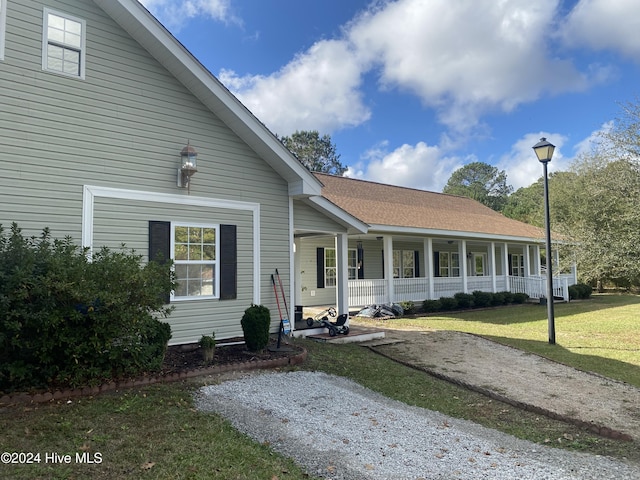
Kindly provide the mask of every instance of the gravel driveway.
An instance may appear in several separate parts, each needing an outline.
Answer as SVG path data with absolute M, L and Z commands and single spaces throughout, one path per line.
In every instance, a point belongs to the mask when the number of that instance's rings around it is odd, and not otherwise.
M 463 420 L 451 418 L 436 412 L 409 406 L 382 396 L 346 379 L 316 372 L 299 371 L 284 373 L 255 373 L 242 378 L 204 387 L 197 393 L 196 404 L 199 409 L 219 413 L 231 421 L 236 428 L 260 442 L 268 442 L 273 449 L 292 458 L 312 475 L 330 479 L 532 479 L 640 479 L 640 467 L 601 457 L 555 449 L 528 442 Z

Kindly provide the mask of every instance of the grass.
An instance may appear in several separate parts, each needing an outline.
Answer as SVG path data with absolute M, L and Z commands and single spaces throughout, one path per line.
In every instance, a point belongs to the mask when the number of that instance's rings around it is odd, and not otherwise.
M 292 462 L 238 432 L 218 415 L 200 413 L 194 409 L 192 393 L 199 384 L 181 383 L 154 386 L 65 402 L 34 406 L 16 406 L 0 409 L 0 451 L 41 453 L 41 463 L 29 465 L 0 465 L 0 478 L 25 479 L 96 479 L 127 478 L 158 479 L 252 479 L 278 480 L 310 478 Z M 557 306 L 557 346 L 549 346 L 546 341 L 546 309 L 539 306 L 527 306 L 394 321 L 394 326 L 425 329 L 454 329 L 478 334 L 579 367 L 640 385 L 638 349 L 640 344 L 638 325 L 640 298 L 632 296 L 597 296 L 593 300 Z M 517 409 L 440 380 L 382 357 L 358 345 L 329 345 L 300 340 L 309 352 L 308 360 L 298 368 L 323 371 L 347 377 L 371 389 L 408 404 L 440 411 L 454 417 L 467 419 L 539 443 L 631 460 L 640 464 L 640 443 L 604 439 L 580 428 Z M 70 464 L 44 463 L 46 453 L 73 456 Z M 101 463 L 77 464 L 74 455 L 84 452 L 94 459 L 100 453 Z
M 194 409 L 192 396 L 193 384 L 167 384 L 60 403 L 29 407 L 12 407 L 0 411 L 0 452 L 31 452 L 40 454 L 40 462 L 28 465 L 8 465 L 0 463 L 0 478 L 23 479 L 218 479 L 222 480 L 291 479 L 309 478 L 291 461 L 271 451 L 268 446 L 257 443 L 235 430 L 230 424 L 217 415 L 201 413 Z M 46 462 L 44 456 L 48 454 L 71 455 L 71 464 Z M 91 464 L 76 463 L 76 453 L 87 452 L 89 458 L 102 461 Z

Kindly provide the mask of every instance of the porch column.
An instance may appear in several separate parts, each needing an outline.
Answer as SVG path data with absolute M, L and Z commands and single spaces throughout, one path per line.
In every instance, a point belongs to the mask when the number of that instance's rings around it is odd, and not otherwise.
M 510 290 L 509 287 L 508 289 L 509 285 L 508 277 L 510 273 L 509 271 L 508 254 L 508 244 L 504 243 L 502 247 L 503 263 L 503 273 L 505 277 L 505 279 L 507 283 L 507 289 Z
M 335 240 L 336 246 L 337 281 L 336 284 L 336 303 L 338 310 L 338 314 L 348 313 L 349 305 L 349 300 L 348 296 L 349 292 L 348 285 L 348 238 L 346 233 L 338 233 Z
M 433 263 L 433 243 L 432 238 L 428 238 L 424 240 L 424 249 L 425 253 L 424 257 L 424 266 L 426 274 L 425 276 L 428 278 L 428 294 L 427 299 L 434 299 L 435 295 L 435 291 L 434 280 L 435 275 Z
M 301 251 L 300 238 L 294 238 L 293 247 L 293 275 L 290 277 L 293 278 L 293 289 L 292 296 L 294 305 L 301 305 L 302 292 L 301 269 L 301 260 L 300 262 Z
M 384 235 L 383 238 L 384 260 L 384 275 L 387 285 L 387 302 L 393 302 L 395 298 L 394 290 L 393 275 L 393 239 L 391 235 Z
M 461 272 L 463 283 L 463 292 L 468 294 L 468 287 L 467 280 L 468 270 L 467 265 L 468 267 L 467 250 L 467 245 L 466 240 L 462 239 L 460 243 Z
M 529 277 L 531 268 L 530 267 L 530 246 L 527 244 L 524 248 L 524 275 L 525 277 Z
M 540 245 L 535 245 L 534 248 L 534 254 L 535 262 L 534 267 L 536 276 L 540 276 L 541 274 L 541 252 Z
M 489 254 L 490 272 L 492 279 L 492 290 L 494 293 L 497 292 L 496 264 L 495 247 L 495 242 L 490 242 Z

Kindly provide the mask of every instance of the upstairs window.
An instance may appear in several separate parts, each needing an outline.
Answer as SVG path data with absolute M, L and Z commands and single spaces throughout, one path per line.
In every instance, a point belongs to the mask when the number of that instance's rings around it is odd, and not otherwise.
M 6 0 L 0 0 L 0 61 L 4 60 L 4 45 L 5 41 L 6 19 Z
M 84 79 L 85 73 L 85 21 L 62 13 L 53 11 L 45 8 L 43 19 L 43 69 L 65 75 Z

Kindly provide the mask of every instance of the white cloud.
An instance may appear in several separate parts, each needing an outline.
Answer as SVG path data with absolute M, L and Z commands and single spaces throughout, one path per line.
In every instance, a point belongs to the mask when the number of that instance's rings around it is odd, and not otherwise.
M 379 65 L 381 72 L 381 82 L 384 88 L 409 91 L 418 96 L 426 106 L 438 108 L 440 120 L 450 128 L 464 130 L 475 126 L 483 113 L 497 109 L 508 111 L 525 102 L 533 101 L 548 92 L 555 93 L 585 89 L 589 82 L 585 75 L 578 72 L 570 62 L 548 57 L 546 41 L 553 31 L 558 0 L 524 0 L 484 1 L 472 0 L 452 2 L 448 0 L 401 0 L 363 14 L 349 26 L 348 35 L 359 53 L 368 62 Z
M 230 0 L 138 0 L 168 28 L 174 32 L 178 31 L 185 25 L 188 20 L 201 16 L 208 17 L 226 23 L 241 23 L 239 19 L 233 15 L 230 5 Z
M 528 133 L 518 140 L 512 147 L 510 152 L 504 155 L 496 166 L 500 170 L 505 170 L 508 183 L 514 187 L 514 190 L 531 185 L 537 181 L 543 174 L 543 169 L 542 165 L 538 160 L 532 148 L 543 137 L 556 146 L 551 162 L 548 163 L 548 169 L 549 173 L 557 171 L 567 171 L 573 158 L 567 158 L 563 155 L 562 150 L 563 145 L 567 142 L 567 138 L 561 134 L 544 132 Z
M 330 133 L 341 128 L 358 125 L 368 120 L 371 114 L 364 102 L 360 91 L 362 70 L 353 53 L 345 42 L 332 40 L 318 42 L 279 71 L 269 76 L 252 76 L 238 77 L 233 71 L 223 70 L 219 76 L 220 80 L 262 121 L 273 131 L 281 135 L 289 135 L 297 130 L 318 130 L 321 134 Z
M 597 50 L 608 49 L 620 52 L 636 61 L 640 61 L 640 12 L 638 2 L 631 0 L 580 0 L 570 13 L 563 28 L 562 36 L 567 44 L 578 47 L 586 45 Z
M 385 149 L 388 145 L 384 142 L 366 153 L 361 163 L 349 168 L 345 176 L 357 178 L 363 178 L 378 182 L 440 192 L 453 172 L 464 164 L 460 158 L 447 155 L 439 146 L 430 146 L 423 142 L 420 142 L 414 146 L 405 144 L 390 152 Z M 475 160 L 466 159 L 464 163 Z

